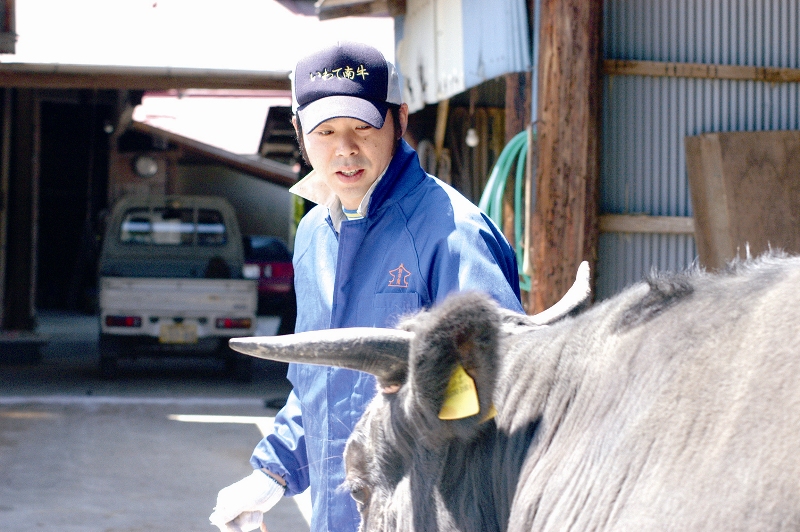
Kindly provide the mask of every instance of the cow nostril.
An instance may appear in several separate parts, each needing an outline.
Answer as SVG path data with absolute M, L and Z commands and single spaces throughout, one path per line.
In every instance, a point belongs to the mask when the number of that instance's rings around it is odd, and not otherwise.
M 394 394 L 396 393 L 400 390 L 401 386 L 400 384 L 391 384 L 393 385 L 384 386 L 382 389 L 382 393 L 385 394 Z

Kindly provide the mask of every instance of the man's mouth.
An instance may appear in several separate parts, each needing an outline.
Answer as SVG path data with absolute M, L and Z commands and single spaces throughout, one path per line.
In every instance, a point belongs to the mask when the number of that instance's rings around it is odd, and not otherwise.
M 359 173 L 362 169 L 356 169 L 348 171 L 340 170 L 339 173 L 346 177 L 352 177 Z

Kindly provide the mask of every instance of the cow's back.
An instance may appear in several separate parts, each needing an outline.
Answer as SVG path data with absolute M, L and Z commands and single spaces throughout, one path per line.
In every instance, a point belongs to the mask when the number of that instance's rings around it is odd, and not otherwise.
M 501 377 L 496 402 L 501 405 L 497 425 L 512 433 L 537 422 L 536 436 L 521 475 L 510 518 L 509 530 L 718 530 L 775 530 L 800 528 L 800 276 L 800 259 L 768 258 L 725 275 L 699 274 L 655 281 L 652 288 L 642 284 L 580 316 L 529 336 L 523 335 L 510 341 L 510 361 Z

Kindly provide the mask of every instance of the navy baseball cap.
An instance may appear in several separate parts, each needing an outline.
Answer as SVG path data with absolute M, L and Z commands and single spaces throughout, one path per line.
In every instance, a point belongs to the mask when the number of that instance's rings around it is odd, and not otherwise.
M 385 59 L 380 51 L 368 45 L 352 42 L 340 42 L 335 45 L 323 49 L 299 61 L 292 75 L 293 111 L 300 121 L 304 131 L 310 133 L 321 123 L 329 119 L 343 117 L 358 119 L 378 129 L 382 129 L 389 104 L 402 105 L 402 92 L 398 74 L 393 64 Z

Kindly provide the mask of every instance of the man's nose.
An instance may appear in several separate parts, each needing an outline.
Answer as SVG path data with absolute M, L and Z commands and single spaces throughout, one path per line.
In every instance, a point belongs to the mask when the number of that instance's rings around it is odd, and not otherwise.
M 345 157 L 353 155 L 358 152 L 358 145 L 354 134 L 345 133 L 340 136 L 336 148 L 336 154 L 340 156 L 345 156 Z

